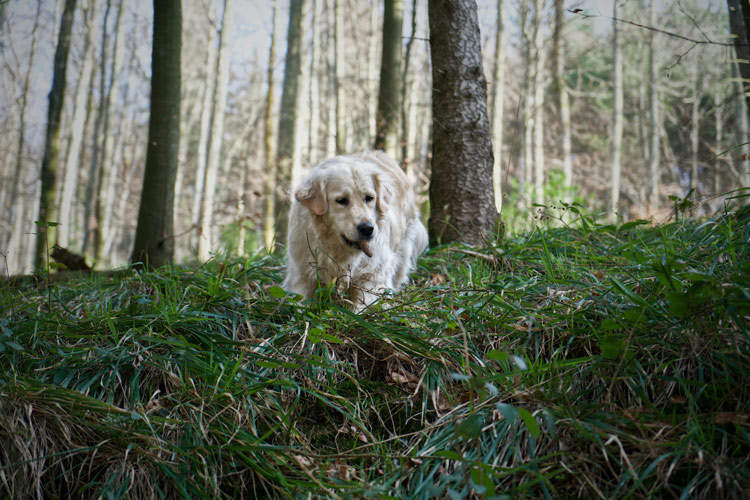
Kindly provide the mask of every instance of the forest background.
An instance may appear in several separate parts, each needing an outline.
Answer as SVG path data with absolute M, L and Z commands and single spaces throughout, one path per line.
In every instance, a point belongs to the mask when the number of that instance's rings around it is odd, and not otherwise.
M 692 216 L 711 214 L 722 208 L 723 194 L 750 183 L 746 105 L 742 92 L 726 2 L 715 1 L 556 2 L 478 1 L 478 8 L 494 146 L 496 205 L 510 231 L 523 230 L 543 219 L 563 217 L 566 204 L 578 201 L 607 219 L 664 221 L 673 216 L 677 201 L 690 197 Z M 292 186 L 310 166 L 335 154 L 371 149 L 375 141 L 379 75 L 383 36 L 397 36 L 401 47 L 401 85 L 394 141 L 386 148 L 403 165 L 426 206 L 430 176 L 431 78 L 426 1 L 403 1 L 401 33 L 384 34 L 381 2 L 321 0 L 300 1 L 301 17 L 290 23 L 290 5 L 284 1 L 194 1 L 183 2 L 181 131 L 175 197 L 175 257 L 178 262 L 219 253 L 249 253 L 283 239 L 276 231 L 280 209 Z M 58 244 L 103 268 L 123 265 L 132 253 L 147 144 L 151 63 L 152 6 L 146 0 L 79 1 L 74 18 L 62 115 L 55 199 Z M 0 247 L 10 275 L 33 270 L 47 105 L 63 1 L 3 1 L 2 8 L 0 95 L 0 213 Z M 281 97 L 290 74 L 286 71 L 287 39 L 294 28 L 300 41 L 297 94 L 290 114 Z

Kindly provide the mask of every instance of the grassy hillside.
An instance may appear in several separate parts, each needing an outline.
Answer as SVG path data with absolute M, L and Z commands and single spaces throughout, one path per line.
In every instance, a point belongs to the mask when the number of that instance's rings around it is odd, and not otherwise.
M 204 266 L 53 282 L 51 286 L 0 283 L 0 497 L 145 497 L 518 498 L 741 498 L 750 489 L 750 212 L 747 208 L 707 220 L 654 226 L 636 223 L 604 227 L 583 214 L 569 228 L 541 229 L 479 249 L 437 247 L 422 258 L 410 288 L 357 316 L 345 310 L 332 290 L 321 290 L 321 299 L 305 305 L 278 289 L 283 263 L 271 256 L 212 262 Z

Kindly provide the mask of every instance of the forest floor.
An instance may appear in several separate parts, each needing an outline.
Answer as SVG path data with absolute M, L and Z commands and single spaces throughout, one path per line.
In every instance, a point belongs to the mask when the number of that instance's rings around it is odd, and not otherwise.
M 655 226 L 642 221 L 615 225 L 600 224 L 574 206 L 576 220 L 565 227 L 538 229 L 479 248 L 452 246 L 434 248 L 421 258 L 411 287 L 358 315 L 347 311 L 330 288 L 318 299 L 305 304 L 281 291 L 282 260 L 262 253 L 248 259 L 215 259 L 206 265 L 78 278 L 50 284 L 0 283 L 0 497 L 209 498 L 744 498 L 750 490 L 750 208 L 738 206 L 702 222 L 687 220 Z

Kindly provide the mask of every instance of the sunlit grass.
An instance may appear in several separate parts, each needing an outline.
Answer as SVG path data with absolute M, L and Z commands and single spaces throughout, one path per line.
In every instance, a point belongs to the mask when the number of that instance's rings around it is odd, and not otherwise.
M 0 497 L 290 497 L 456 498 L 477 497 L 693 498 L 742 497 L 750 488 L 750 212 L 745 208 L 706 220 L 653 226 L 646 224 L 601 225 L 574 206 L 578 218 L 567 227 L 538 229 L 481 249 L 450 246 L 434 249 L 422 258 L 411 287 L 356 316 L 323 290 L 324 299 L 305 304 L 278 291 L 283 263 L 264 254 L 241 260 L 219 259 L 207 265 L 53 282 L 52 287 L 2 283 L 0 297 Z

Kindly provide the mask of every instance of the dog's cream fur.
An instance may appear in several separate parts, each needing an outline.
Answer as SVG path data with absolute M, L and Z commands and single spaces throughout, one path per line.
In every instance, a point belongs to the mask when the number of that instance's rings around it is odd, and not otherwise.
M 414 268 L 417 258 L 427 247 L 427 232 L 420 220 L 414 193 L 402 169 L 384 152 L 375 151 L 328 159 L 313 168 L 309 176 L 295 191 L 289 216 L 289 229 L 287 243 L 287 276 L 282 285 L 285 290 L 310 298 L 319 286 L 326 286 L 333 281 L 338 289 L 345 292 L 354 309 L 358 310 L 374 301 L 383 290 L 398 290 L 408 279 L 409 272 Z M 371 239 L 357 228 L 363 225 L 372 228 Z

